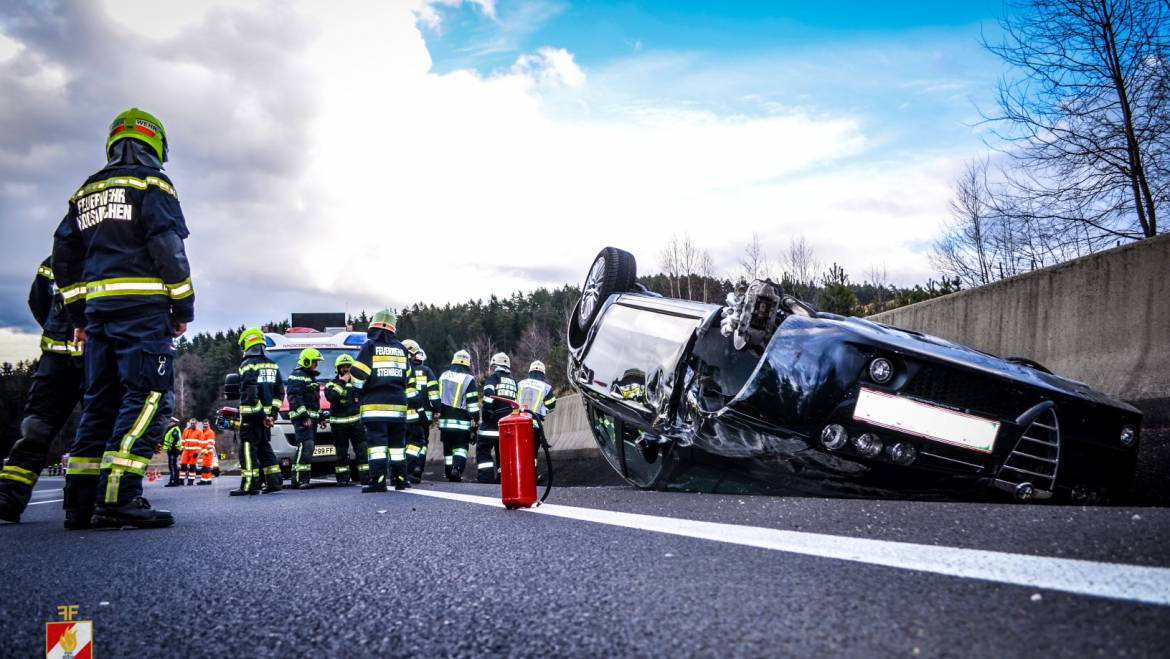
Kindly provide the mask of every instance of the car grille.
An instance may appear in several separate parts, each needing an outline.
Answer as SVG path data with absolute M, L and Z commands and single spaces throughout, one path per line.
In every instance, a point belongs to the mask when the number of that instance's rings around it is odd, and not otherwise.
M 1014 419 L 1038 401 L 1029 399 L 1019 390 L 998 380 L 977 374 L 962 372 L 942 367 L 927 365 L 919 369 L 901 390 L 901 394 L 918 398 L 924 401 L 944 405 L 966 411 L 988 414 L 1001 418 Z
M 1060 450 L 1060 436 L 1059 425 L 1053 408 L 1049 407 L 1032 422 L 1024 432 L 1000 468 L 995 485 L 1001 489 L 1012 491 L 1021 484 L 1030 483 L 1038 490 L 1051 493 L 1055 489 Z

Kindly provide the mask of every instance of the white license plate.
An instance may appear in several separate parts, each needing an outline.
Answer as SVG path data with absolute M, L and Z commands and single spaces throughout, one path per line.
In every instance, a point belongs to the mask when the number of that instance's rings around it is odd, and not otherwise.
M 332 445 L 320 445 L 314 447 L 313 454 L 314 457 L 323 456 L 336 456 L 336 448 Z
M 987 453 L 991 453 L 1000 426 L 999 422 L 922 403 L 906 398 L 862 388 L 852 417 L 856 420 L 918 436 L 928 439 Z

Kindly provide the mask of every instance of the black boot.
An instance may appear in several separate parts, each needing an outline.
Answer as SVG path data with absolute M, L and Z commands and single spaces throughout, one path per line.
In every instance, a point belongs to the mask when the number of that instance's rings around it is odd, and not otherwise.
M 139 528 L 159 528 L 173 525 L 175 520 L 169 511 L 153 509 L 145 498 L 138 497 L 122 505 L 101 504 L 96 507 L 93 517 L 94 526 L 109 527 L 131 526 Z
M 242 496 L 255 495 L 259 494 L 259 490 L 253 490 L 253 491 L 237 489 L 234 489 L 228 492 L 228 496 Z
M 96 476 L 92 485 L 81 483 L 70 483 L 68 479 L 65 485 L 63 496 L 64 520 L 64 528 L 68 530 L 80 530 L 93 528 L 93 517 L 96 494 Z
M 6 488 L 0 488 L 0 520 L 13 523 L 18 523 L 27 503 L 29 496 L 22 497 L 19 492 L 13 492 Z

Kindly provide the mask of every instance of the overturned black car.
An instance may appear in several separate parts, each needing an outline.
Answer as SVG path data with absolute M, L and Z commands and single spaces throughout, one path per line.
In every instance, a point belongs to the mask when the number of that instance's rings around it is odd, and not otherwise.
M 853 496 L 1010 497 L 1023 501 L 1054 498 L 1080 502 L 1114 500 L 1126 494 L 1134 473 L 1142 414 L 1135 408 L 1021 358 L 1002 358 L 931 336 L 860 319 L 819 312 L 768 281 L 757 281 L 731 295 L 724 306 L 664 298 L 637 285 L 635 260 L 631 254 L 609 246 L 593 262 L 568 327 L 570 381 L 584 399 L 592 431 L 606 459 L 625 480 L 640 487 L 718 492 L 766 492 Z

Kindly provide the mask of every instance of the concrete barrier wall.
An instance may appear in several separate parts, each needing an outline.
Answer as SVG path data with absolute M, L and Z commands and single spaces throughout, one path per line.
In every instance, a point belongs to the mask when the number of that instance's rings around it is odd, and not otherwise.
M 581 456 L 585 456 L 595 453 L 600 457 L 600 452 L 589 428 L 584 405 L 579 394 L 558 397 L 556 407 L 546 421 L 546 435 L 550 438 L 551 450 L 555 453 L 570 453 Z M 433 428 L 429 438 L 428 461 L 442 460 L 442 447 L 437 429 Z M 474 456 L 474 438 L 472 444 L 472 456 Z
M 1170 420 L 1170 235 L 1163 235 L 980 287 L 878 314 L 872 320 L 942 337 L 1002 356 L 1020 356 L 1034 359 L 1059 374 L 1081 381 L 1102 391 L 1137 405 L 1146 413 L 1146 425 L 1160 425 Z

